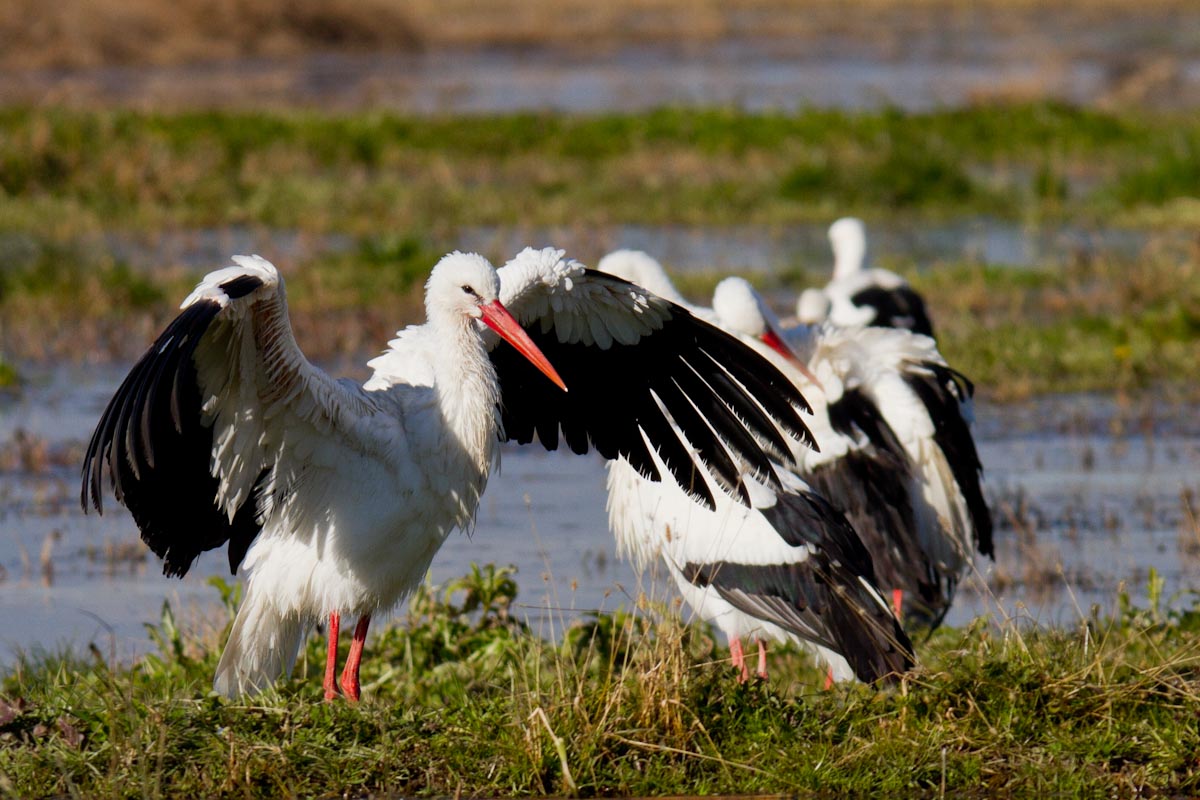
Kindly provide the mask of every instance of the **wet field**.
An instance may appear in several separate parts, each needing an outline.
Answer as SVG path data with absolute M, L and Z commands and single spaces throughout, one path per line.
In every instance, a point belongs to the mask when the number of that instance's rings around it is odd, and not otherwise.
M 1010 30 L 1002 16 L 933 20 L 914 28 L 868 18 L 841 19 L 794 36 L 757 36 L 712 41 L 629 44 L 606 47 L 569 47 L 552 40 L 518 47 L 432 48 L 415 52 L 353 53 L 326 52 L 287 58 L 230 58 L 194 64 L 109 66 L 79 70 L 49 69 L 0 72 L 0 104 L 52 102 L 89 105 L 128 105 L 166 109 L 188 107 L 253 108 L 287 106 L 336 111 L 387 109 L 420 114 L 475 114 L 548 110 L 571 113 L 642 110 L 671 105 L 729 106 L 751 111 L 790 110 L 811 106 L 857 110 L 893 107 L 919 111 L 992 99 L 1050 98 L 1078 104 L 1129 102 L 1189 108 L 1200 104 L 1200 57 L 1193 38 L 1185 35 L 1195 13 L 1173 25 L 1160 17 L 1093 19 L 1086 23 L 1053 14 Z
M 721 226 L 608 225 L 588 229 L 497 226 L 468 226 L 456 232 L 452 247 L 481 252 L 499 264 L 529 245 L 542 246 L 551 243 L 590 263 L 618 247 L 646 250 L 676 271 L 748 272 L 771 273 L 800 263 L 820 272 L 831 260 L 826 222 L 797 222 L 784 226 L 741 225 Z M 870 250 L 885 259 L 895 254 L 918 265 L 957 262 L 1023 267 L 1048 267 L 1069 263 L 1072 259 L 1101 257 L 1130 262 L 1150 249 L 1183 248 L 1196 242 L 1191 230 L 1155 230 L 1048 223 L 1028 224 L 993 218 L 957 218 L 915 226 L 907 221 L 872 220 L 870 231 Z M 134 269 L 152 271 L 171 264 L 203 272 L 221 266 L 234 253 L 258 253 L 278 264 L 295 264 L 314 257 L 353 251 L 359 241 L 351 235 L 241 226 L 217 228 L 171 229 L 150 232 L 114 231 L 96 237 L 95 246 Z M 16 232 L 0 232 L 0 254 L 21 254 L 37 244 Z
M 306 107 L 335 112 L 366 108 L 430 114 L 552 110 L 570 112 L 633 111 L 667 105 L 726 106 L 755 110 L 817 107 L 924 110 L 999 98 L 1049 97 L 1087 105 L 1130 100 L 1177 107 L 1200 106 L 1200 57 L 1190 25 L 1147 14 L 1141 25 L 1120 17 L 1084 26 L 1063 15 L 1003 36 L 1008 11 L 997 16 L 965 14 L 913 29 L 872 20 L 834 20 L 823 34 L 671 45 L 661 43 L 590 49 L 530 47 L 443 49 L 397 54 L 322 53 L 291 59 L 242 59 L 196 64 L 0 72 L 0 103 L 114 104 L 163 109 L 182 107 Z M 985 562 L 964 586 L 947 622 L 960 625 L 983 613 L 1065 625 L 1096 604 L 1111 609 L 1121 589 L 1143 598 L 1151 568 L 1164 579 L 1166 598 L 1200 589 L 1200 417 L 1192 408 L 1150 398 L 1129 404 L 1110 396 L 1066 395 L 1013 405 L 980 405 L 977 429 L 996 524 L 997 563 Z M 104 517 L 84 516 L 79 509 L 79 467 L 86 438 L 127 366 L 59 366 L 23 368 L 20 394 L 0 394 L 0 606 L 10 613 L 0 636 L 0 663 L 19 650 L 95 644 L 125 657 L 150 646 L 142 625 L 157 619 L 163 600 L 211 614 L 217 595 L 205 579 L 228 573 L 220 553 L 203 556 L 185 581 L 168 580 L 139 539 L 129 514 L 113 503 Z M 511 448 L 485 494 L 473 536 L 453 534 L 434 562 L 430 579 L 437 583 L 464 573 L 471 562 L 518 565 L 520 611 L 546 634 L 587 610 L 631 603 L 642 588 L 629 566 L 616 559 L 604 508 L 604 468 L 600 460 Z M 457 231 L 454 245 L 504 259 L 528 243 L 557 242 L 585 260 L 618 246 L 646 248 L 671 266 L 770 272 L 792 264 L 828 264 L 824 222 L 771 230 L 749 226 L 720 229 L 629 225 L 588 231 L 473 227 Z M 959 260 L 1023 266 L 1057 264 L 1079 254 L 1132 259 L 1147 246 L 1144 232 L 959 219 L 918 226 L 872 222 L 872 248 L 881 253 L 905 253 L 918 263 Z M 205 270 L 224 264 L 231 253 L 256 251 L 282 264 L 355 247 L 352 237 L 235 228 L 102 234 L 98 246 L 139 270 L 170 263 Z M 0 236 L 0 257 L 25 245 L 17 234 Z
M 1151 569 L 1162 577 L 1165 603 L 1187 605 L 1200 587 L 1200 424 L 1192 408 L 1149 397 L 1130 403 L 1105 395 L 1063 395 L 1020 404 L 978 406 L 976 431 L 986 471 L 987 494 L 997 522 L 997 562 L 978 561 L 978 574 L 965 582 L 947 623 L 959 626 L 982 614 L 1066 626 L 1097 605 L 1111 611 L 1121 590 L 1144 606 Z M 22 394 L 0 398 L 0 602 L 9 620 L 0 636 L 0 660 L 9 661 L 18 650 L 97 647 L 125 658 L 151 647 L 142 624 L 157 621 L 164 598 L 189 615 L 221 620 L 209 575 L 229 575 L 222 553 L 205 554 L 184 581 L 163 578 L 159 563 L 140 542 L 128 512 L 110 502 L 103 517 L 80 513 L 79 464 L 87 436 L 123 373 L 122 367 L 58 367 L 31 375 Z M 518 565 L 521 591 L 516 611 L 549 636 L 587 611 L 631 604 L 642 590 L 661 599 L 671 592 L 661 581 L 642 586 L 628 565 L 617 560 L 605 513 L 604 468 L 601 460 L 513 447 L 504 452 L 501 473 L 490 481 L 473 535 L 453 534 L 434 560 L 430 578 L 435 584 L 466 573 L 471 562 Z

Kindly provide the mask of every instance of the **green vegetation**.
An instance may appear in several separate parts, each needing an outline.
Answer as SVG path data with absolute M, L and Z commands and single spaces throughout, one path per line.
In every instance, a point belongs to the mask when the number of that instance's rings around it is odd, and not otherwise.
M 948 362 L 970 377 L 984 396 L 994 400 L 1020 399 L 1033 394 L 1069 391 L 1134 391 L 1165 385 L 1192 387 L 1200 368 L 1200 257 L 1195 253 L 1158 252 L 1142 257 L 1136 264 L 1106 260 L 1082 261 L 1057 270 L 945 262 L 925 271 L 910 261 L 892 259 L 884 265 L 906 276 L 926 298 L 933 316 L 939 347 Z M 825 276 L 800 269 L 770 274 L 747 275 L 759 288 L 791 298 L 803 287 L 823 284 Z M 676 282 L 682 292 L 694 301 L 706 304 L 722 274 L 689 273 Z
M 1030 222 L 1069 221 L 1073 225 L 1189 225 L 1200 219 L 1196 172 L 1200 159 L 1200 121 L 1193 116 L 1103 113 L 1049 103 L 923 113 L 803 111 L 792 114 L 668 109 L 637 115 L 566 116 L 545 114 L 430 119 L 381 114 L 87 111 L 48 109 L 0 109 L 0 312 L 6 321 L 0 344 L 11 359 L 78 355 L 78 341 L 94 342 L 99 355 L 126 358 L 141 349 L 204 270 L 168 263 L 147 270 L 116 259 L 105 237 L 117 232 L 149 240 L 160 230 L 242 227 L 335 234 L 342 243 L 282 262 L 299 339 L 313 358 L 334 359 L 375 351 L 399 325 L 421 318 L 421 284 L 438 255 L 459 246 L 462 226 L 487 225 L 521 229 L 561 226 L 577 231 L 615 223 L 714 226 L 737 222 L 776 230 L 796 220 L 827 221 L 842 213 L 913 222 L 984 214 Z M 929 297 L 944 354 L 994 398 L 1054 390 L 1137 388 L 1196 375 L 1200 360 L 1200 257 L 1194 249 L 1168 253 L 1151 235 L 1145 254 L 1127 262 L 1107 260 L 1024 269 L 957 264 L 884 263 L 908 275 Z M 824 281 L 823 271 L 785 288 Z M 781 288 L 778 276 L 766 276 L 765 288 Z
M 1195 197 L 1200 125 L 1194 115 L 1108 114 L 1050 103 L 918 113 L 805 110 L 794 114 L 668 109 L 637 115 L 568 116 L 535 114 L 430 119 L 369 113 L 345 117 L 300 113 L 86 111 L 5 109 L 0 118 L 0 227 L 62 228 L 67 217 L 77 229 L 248 224 L 357 233 L 425 230 L 443 234 L 461 225 L 589 225 L 617 222 L 664 224 L 782 223 L 852 213 L 864 216 L 989 214 L 1018 219 L 1070 218 L 1076 221 L 1111 221 L 1163 213 L 1178 198 Z
M 1089 260 L 1053 270 L 948 262 L 923 271 L 911 262 L 893 260 L 886 265 L 908 276 L 933 308 L 940 347 L 947 360 L 973 379 L 984 397 L 1002 400 L 1055 391 L 1112 390 L 1136 391 L 1169 383 L 1185 387 L 1200 370 L 1200 255 L 1157 251 L 1133 262 Z M 171 316 L 200 273 L 177 266 L 141 271 L 98 250 L 34 242 L 0 274 L 0 310 L 7 322 L 0 343 L 12 357 L 79 357 L 78 341 L 93 342 L 92 356 L 130 358 L 140 352 Z M 362 236 L 351 249 L 283 266 L 288 283 L 290 312 L 304 352 L 322 361 L 355 360 L 379 348 L 399 325 L 422 319 L 422 283 L 439 254 L 433 244 L 414 236 Z M 820 282 L 823 278 L 795 270 L 749 276 L 759 287 L 790 299 L 798 288 Z M 705 304 L 721 274 L 690 273 L 678 277 L 682 292 Z
M 3 354 L 0 354 L 0 390 L 11 388 L 17 385 L 19 381 L 19 375 L 14 366 L 3 359 Z
M 427 587 L 415 597 L 407 621 L 372 639 L 364 669 L 364 700 L 359 706 L 319 701 L 323 644 L 314 636 L 296 676 L 260 698 L 229 703 L 208 692 L 218 639 L 184 635 L 165 606 L 161 625 L 151 630 L 160 650 L 129 667 L 59 658 L 22 663 L 0 683 L 0 795 L 11 796 L 81 795 L 90 797 L 360 795 L 368 792 L 485 795 L 625 795 L 778 792 L 990 795 L 994 794 L 1187 795 L 1200 791 L 1200 645 L 1200 609 L 1167 612 L 1153 591 L 1145 609 L 1123 597 L 1115 617 L 1081 620 L 1076 630 L 1034 631 L 1009 625 L 943 631 L 919 649 L 923 665 L 900 688 L 877 691 L 859 685 L 819 691 L 820 675 L 796 651 L 778 650 L 772 657 L 773 680 L 738 686 L 709 630 L 688 625 L 649 603 L 636 613 L 598 614 L 570 628 L 559 643 L 534 637 L 510 612 L 516 589 L 510 570 L 488 567 L 445 587 Z M 227 607 L 235 593 L 223 586 Z
M 1167 384 L 1190 385 L 1200 370 L 1200 261 L 1195 254 L 1149 254 L 1135 264 L 1101 261 L 1075 264 L 1058 271 L 953 264 L 921 274 L 908 273 L 934 310 L 940 349 L 947 360 L 975 380 L 987 396 L 1002 399 L 1056 391 L 1108 390 L 1131 391 Z

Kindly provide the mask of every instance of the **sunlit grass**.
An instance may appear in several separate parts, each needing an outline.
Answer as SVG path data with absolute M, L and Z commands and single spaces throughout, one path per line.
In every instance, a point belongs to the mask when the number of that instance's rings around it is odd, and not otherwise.
M 422 589 L 404 622 L 372 638 L 364 668 L 364 700 L 359 706 L 319 700 L 323 644 L 314 636 L 296 676 L 261 697 L 226 703 L 208 691 L 220 637 L 181 632 L 168 608 L 152 632 L 159 650 L 129 667 L 111 665 L 96 651 L 94 659 L 48 658 L 20 663 L 0 687 L 0 793 L 11 796 L 79 793 L 88 796 L 273 796 L 380 792 L 487 795 L 627 795 L 771 792 L 1007 793 L 1190 794 L 1200 790 L 1200 733 L 1194 717 L 1200 700 L 1200 613 L 1123 598 L 1113 618 L 1094 614 L 1072 628 L 1048 631 L 978 623 L 961 630 L 944 630 L 918 649 L 922 665 L 899 689 L 879 691 L 856 685 L 820 691 L 821 675 L 797 651 L 777 650 L 772 657 L 773 680 L 738 686 L 710 630 L 681 623 L 669 606 L 647 604 L 633 613 L 595 614 L 551 641 L 535 636 L 510 610 L 517 589 L 510 572 L 487 567 L 446 586 Z
M 555 225 L 629 222 L 710 224 L 783 222 L 852 213 L 865 216 L 986 214 L 1022 219 L 1100 220 L 1157 210 L 1161 217 L 1180 197 L 1194 197 L 1194 156 L 1200 149 L 1200 124 L 1191 115 L 1102 113 L 1046 103 L 919 113 L 806 110 L 794 114 L 668 109 L 643 114 L 572 116 L 545 114 L 426 118 L 377 113 L 339 116 L 302 112 L 190 112 L 170 114 L 115 110 L 91 112 L 50 109 L 0 111 L 0 221 L 27 228 L 55 225 L 59 208 L 71 208 L 81 227 L 245 224 L 360 233 L 496 224 Z

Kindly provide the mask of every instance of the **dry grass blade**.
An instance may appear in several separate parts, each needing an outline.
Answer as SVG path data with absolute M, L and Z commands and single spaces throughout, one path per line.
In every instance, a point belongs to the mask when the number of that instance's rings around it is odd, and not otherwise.
M 654 752 L 668 753 L 702 761 L 709 761 L 731 769 L 765 775 L 771 774 L 766 771 L 748 764 L 733 762 L 718 756 L 713 756 L 702 753 L 659 744 L 631 739 L 616 733 L 610 733 L 606 737 L 623 744 Z

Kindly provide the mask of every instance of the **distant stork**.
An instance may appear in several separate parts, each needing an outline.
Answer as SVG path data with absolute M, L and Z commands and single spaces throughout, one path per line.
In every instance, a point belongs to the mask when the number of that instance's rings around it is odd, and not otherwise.
M 949 609 L 959 580 L 977 552 L 993 557 L 991 517 L 981 490 L 982 468 L 970 430 L 973 414 L 971 382 L 944 362 L 932 338 L 897 329 L 823 326 L 784 329 L 756 291 L 741 277 L 730 277 L 718 284 L 713 301 L 716 323 L 754 343 L 794 380 L 814 408 L 810 428 L 822 448 L 819 453 L 798 445 L 792 450 L 801 476 L 847 516 L 872 553 L 879 585 L 894 590 L 907 622 L 935 628 Z
M 676 486 L 647 481 L 620 458 L 608 465 L 609 514 L 620 552 L 642 569 L 660 557 L 689 606 L 703 619 L 715 624 L 728 639 L 733 662 L 743 680 L 750 674 L 741 643 L 746 637 L 758 644 L 758 675 L 767 677 L 765 641 L 794 641 L 814 651 L 837 679 L 893 680 L 913 664 L 912 645 L 875 584 L 873 560 L 844 516 L 800 477 L 775 463 L 780 485 L 773 486 L 748 478 L 750 505 L 739 505 L 719 494 L 715 508 L 700 508 Z M 597 268 L 623 276 L 677 302 L 683 302 L 658 263 L 640 251 L 618 251 L 603 258 Z M 793 450 L 802 455 L 812 451 L 795 441 Z M 697 315 L 713 317 L 710 309 L 692 308 Z
M 455 252 L 441 259 L 426 282 L 426 324 L 406 327 L 370 365 L 374 374 L 362 385 L 332 378 L 306 361 L 293 338 L 282 279 L 273 265 L 255 255 L 208 275 L 183 302 L 182 311 L 135 365 L 101 416 L 83 463 L 81 501 L 101 512 L 103 473 L 170 575 L 183 576 L 201 552 L 227 545 L 230 570 L 246 569 L 246 591 L 215 673 L 214 688 L 226 697 L 261 690 L 291 669 L 308 630 L 327 615 L 330 624 L 324 696 L 360 697 L 359 669 L 370 619 L 400 603 L 416 586 L 451 529 L 469 529 L 504 438 L 556 447 L 560 433 L 574 453 L 594 448 L 608 459 L 622 458 L 650 481 L 667 471 L 699 506 L 715 507 L 727 490 L 748 503 L 748 480 L 779 486 L 767 457 L 786 458 L 787 438 L 808 435 L 795 410 L 805 401 L 777 369 L 733 338 L 680 308 L 620 279 L 593 272 L 554 249 L 526 250 L 497 272 L 482 256 Z M 350 653 L 340 679 L 334 681 L 341 616 L 357 617 Z
M 797 306 L 797 319 L 804 324 L 816 324 L 827 318 L 834 324 L 843 327 L 867 326 L 901 328 L 933 337 L 933 328 L 923 299 L 902 277 L 888 270 L 866 267 L 867 244 L 864 224 L 858 218 L 847 217 L 834 221 L 828 233 L 835 260 L 832 280 L 822 290 L 810 289 L 801 294 Z

